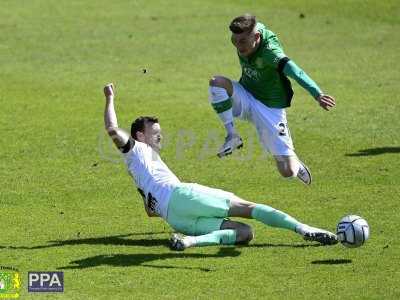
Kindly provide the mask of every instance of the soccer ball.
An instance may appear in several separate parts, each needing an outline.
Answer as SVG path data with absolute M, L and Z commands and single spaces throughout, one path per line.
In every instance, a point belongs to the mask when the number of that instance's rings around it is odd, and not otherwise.
M 347 215 L 340 220 L 337 226 L 337 236 L 339 241 L 345 246 L 350 248 L 354 248 L 359 247 L 364 244 L 364 243 L 369 237 L 369 226 L 366 220 L 359 216 L 355 215 Z

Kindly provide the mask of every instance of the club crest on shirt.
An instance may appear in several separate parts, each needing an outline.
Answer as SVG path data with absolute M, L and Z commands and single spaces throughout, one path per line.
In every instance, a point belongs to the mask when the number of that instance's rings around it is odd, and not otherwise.
M 255 60 L 255 64 L 257 68 L 263 68 L 264 66 L 264 60 L 260 57 L 259 57 Z

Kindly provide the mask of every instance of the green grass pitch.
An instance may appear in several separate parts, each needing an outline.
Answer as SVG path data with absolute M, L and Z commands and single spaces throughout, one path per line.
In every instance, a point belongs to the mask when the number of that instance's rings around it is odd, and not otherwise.
M 40 0 L 20 1 L 2 0 L 0 14 L 0 119 L 1 125 L 0 166 L 0 266 L 17 268 L 22 276 L 21 299 L 228 299 L 237 298 L 260 299 L 400 299 L 400 274 L 399 270 L 400 130 L 399 112 L 400 6 L 398 1 L 335 0 L 257 1 L 50 1 Z M 285 211 L 304 222 L 333 230 L 341 217 L 349 213 L 360 214 L 370 223 L 371 239 L 360 249 L 347 249 L 342 246 L 322 247 L 303 241 L 290 232 L 265 227 L 256 222 L 248 221 L 254 228 L 256 236 L 249 246 L 192 248 L 182 253 L 171 252 L 166 246 L 171 230 L 162 220 L 147 219 L 140 199 L 117 152 L 111 146 L 103 130 L 103 83 L 116 82 L 118 95 L 116 105 L 120 126 L 128 129 L 133 118 L 144 113 L 159 116 L 166 138 L 162 157 L 180 179 L 229 190 L 246 199 L 268 204 Z M 223 139 L 224 132 L 207 99 L 208 79 L 215 73 L 238 79 L 240 71 L 227 26 L 232 17 L 248 11 L 254 13 L 280 37 L 287 55 L 293 59 L 328 93 L 336 97 L 337 107 L 329 113 L 319 108 L 308 94 L 295 83 L 295 99 L 288 113 L 289 124 L 298 154 L 312 170 L 315 183 L 310 187 L 280 178 L 270 157 L 263 155 L 252 127 L 242 122 L 236 124 L 246 143 L 243 151 L 223 160 L 218 159 L 213 151 Z M 27 292 L 27 271 L 64 271 L 65 293 L 35 294 Z

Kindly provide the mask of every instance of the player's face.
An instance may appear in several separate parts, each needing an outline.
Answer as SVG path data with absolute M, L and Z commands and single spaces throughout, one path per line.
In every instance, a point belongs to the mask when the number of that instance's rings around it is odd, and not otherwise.
M 161 149 L 161 142 L 162 138 L 161 129 L 159 123 L 147 123 L 146 125 L 145 123 L 144 134 L 144 142 L 152 147 L 155 151 L 159 152 Z
M 232 43 L 236 48 L 241 56 L 247 57 L 251 55 L 257 48 L 259 42 L 260 36 L 261 35 L 257 32 L 252 32 L 248 33 L 244 32 L 246 33 L 241 33 L 239 34 L 233 33 L 231 39 Z

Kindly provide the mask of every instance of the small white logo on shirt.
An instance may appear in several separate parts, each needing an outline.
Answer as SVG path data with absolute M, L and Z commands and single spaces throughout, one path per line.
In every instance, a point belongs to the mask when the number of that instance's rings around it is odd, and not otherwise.
M 259 76 L 259 75 L 257 71 L 257 70 L 252 69 L 247 67 L 246 66 L 243 70 L 243 71 L 246 75 L 247 76 L 251 78 L 251 79 L 258 80 Z

